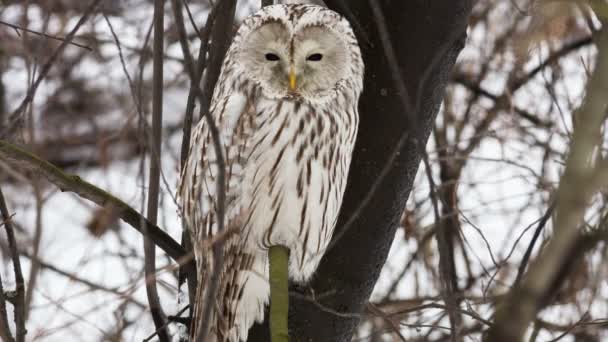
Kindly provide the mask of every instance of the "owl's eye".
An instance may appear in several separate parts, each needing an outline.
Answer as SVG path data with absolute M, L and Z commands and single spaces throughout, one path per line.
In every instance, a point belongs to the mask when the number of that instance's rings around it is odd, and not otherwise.
M 266 60 L 269 61 L 276 61 L 280 60 L 280 57 L 278 55 L 271 53 L 267 53 L 265 56 Z
M 323 57 L 323 55 L 319 53 L 314 53 L 316 54 L 312 54 L 309 56 L 307 58 L 308 61 L 321 61 Z

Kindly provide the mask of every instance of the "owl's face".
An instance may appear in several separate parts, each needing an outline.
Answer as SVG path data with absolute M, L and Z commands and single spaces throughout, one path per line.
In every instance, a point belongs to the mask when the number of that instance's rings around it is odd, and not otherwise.
M 250 78 L 259 83 L 266 95 L 274 97 L 299 96 L 310 99 L 328 94 L 346 75 L 350 62 L 346 42 L 335 32 L 331 28 L 321 25 L 307 26 L 294 31 L 282 22 L 278 21 L 271 21 L 264 24 L 246 36 L 240 52 L 240 62 Z

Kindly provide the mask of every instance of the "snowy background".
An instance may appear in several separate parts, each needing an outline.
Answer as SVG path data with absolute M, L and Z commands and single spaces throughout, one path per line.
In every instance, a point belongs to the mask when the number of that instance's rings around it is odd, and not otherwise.
M 464 298 L 462 308 L 490 321 L 495 299 L 509 290 L 539 218 L 545 213 L 562 171 L 576 110 L 582 101 L 596 51 L 589 39 L 600 24 L 584 7 L 564 6 L 536 9 L 523 2 L 481 0 L 472 15 L 466 47 L 459 58 L 427 149 L 432 173 L 438 187 L 455 185 L 460 239 L 455 251 L 460 285 Z M 17 233 L 26 283 L 34 282 L 27 324 L 27 341 L 140 341 L 153 333 L 144 286 L 141 234 L 72 193 L 64 193 L 35 174 L 22 172 L 0 159 L 1 184 Z M 108 1 L 80 30 L 74 41 L 92 47 L 92 51 L 69 45 L 40 87 L 28 113 L 23 138 L 28 149 L 124 200 L 144 213 L 149 158 L 141 154 L 137 112 L 134 97 L 141 88 L 143 109 L 149 121 L 152 65 L 150 55 L 142 52 L 152 19 L 152 4 L 145 1 Z M 370 301 L 398 319 L 403 337 L 430 341 L 441 337 L 448 322 L 441 303 L 436 246 L 432 233 L 435 223 L 424 166 L 421 167 L 388 260 Z M 582 263 L 556 301 L 541 313 L 537 341 L 548 341 L 567 333 L 561 341 L 575 341 L 585 334 L 599 341 L 608 336 L 602 329 L 608 316 L 606 268 L 601 262 L 606 248 L 602 244 Z M 181 125 L 189 86 L 170 8 L 167 1 L 164 112 L 160 226 L 179 242 L 181 231 L 175 200 L 181 138 Z M 0 25 L 0 70 L 3 99 L 0 112 L 10 113 L 21 101 L 33 79 L 58 42 Z M 80 18 L 83 6 L 67 1 L 10 1 L 0 8 L 1 21 L 64 37 Z M 161 301 L 168 315 L 177 312 L 175 264 L 160 251 L 157 257 Z M 354 340 L 369 341 L 395 340 L 382 319 L 365 318 Z M 0 228 L 0 270 L 5 291 L 15 286 L 4 230 Z M 586 216 L 589 227 L 596 225 L 605 212 L 603 196 L 597 196 Z M 199 28 L 203 27 L 209 6 L 205 1 L 191 1 L 190 10 Z M 465 325 L 471 329 L 465 340 L 478 341 L 485 326 L 471 315 L 464 315 Z M 104 14 L 119 37 L 125 66 L 139 89 L 130 89 L 115 41 Z M 237 13 L 240 19 L 255 11 L 259 5 L 240 0 Z M 459 167 L 461 172 L 455 179 L 442 179 L 441 170 L 446 167 Z M 192 50 L 199 49 L 195 33 L 187 19 Z M 567 331 L 584 316 L 589 325 Z M 540 240 L 551 233 L 550 221 Z M 410 311 L 423 304 L 437 304 Z M 539 65 L 541 70 L 527 77 Z

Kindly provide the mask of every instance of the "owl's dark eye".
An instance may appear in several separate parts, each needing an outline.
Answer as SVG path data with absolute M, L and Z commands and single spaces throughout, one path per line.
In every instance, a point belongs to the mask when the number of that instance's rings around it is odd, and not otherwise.
M 277 55 L 272 53 L 268 53 L 264 55 L 267 61 L 276 61 L 280 60 L 280 57 Z
M 319 53 L 314 53 L 316 54 L 312 54 L 309 56 L 307 58 L 308 61 L 321 61 L 323 57 L 323 55 Z

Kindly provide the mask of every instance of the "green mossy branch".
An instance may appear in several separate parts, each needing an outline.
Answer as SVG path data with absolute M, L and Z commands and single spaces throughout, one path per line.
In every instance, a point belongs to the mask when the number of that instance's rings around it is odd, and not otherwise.
M 269 250 L 270 276 L 270 324 L 271 342 L 289 342 L 288 327 L 289 298 L 288 285 L 288 269 L 289 251 L 286 247 L 280 246 L 272 246 Z
M 0 159 L 27 170 L 40 173 L 63 192 L 67 191 L 72 192 L 85 199 L 104 207 L 111 206 L 122 220 L 130 225 L 138 231 L 143 234 L 142 225 L 146 230 L 154 244 L 163 250 L 172 258 L 177 261 L 186 262 L 187 254 L 183 247 L 164 231 L 157 226 L 153 224 L 134 209 L 120 199 L 105 191 L 85 181 L 78 176 L 66 173 L 54 165 L 23 149 L 5 140 L 0 140 Z

